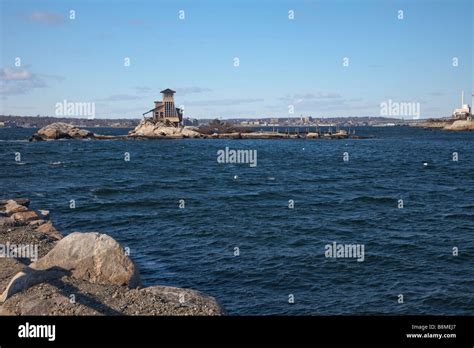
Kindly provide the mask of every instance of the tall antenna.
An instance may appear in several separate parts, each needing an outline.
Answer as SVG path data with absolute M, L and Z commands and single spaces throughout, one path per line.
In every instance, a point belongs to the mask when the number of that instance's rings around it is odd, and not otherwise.
M 464 92 L 462 89 L 462 101 L 461 106 L 464 105 Z

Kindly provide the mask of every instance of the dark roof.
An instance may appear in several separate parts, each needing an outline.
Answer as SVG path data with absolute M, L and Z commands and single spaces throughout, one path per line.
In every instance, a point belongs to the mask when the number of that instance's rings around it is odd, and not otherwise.
M 164 90 L 159 93 L 171 94 L 169 93 L 173 94 L 176 93 L 176 92 L 168 88 Z
M 159 105 L 159 106 L 152 109 L 142 114 L 143 115 L 147 114 L 151 112 L 153 112 L 160 109 L 164 108 L 164 105 Z

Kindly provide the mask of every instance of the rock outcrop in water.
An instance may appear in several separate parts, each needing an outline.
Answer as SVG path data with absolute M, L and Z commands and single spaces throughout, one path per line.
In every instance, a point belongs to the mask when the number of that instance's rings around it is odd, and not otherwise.
M 474 131 L 474 121 L 466 120 L 457 120 L 452 123 L 453 124 L 447 125 L 443 128 L 444 130 L 453 131 Z
M 140 122 L 135 129 L 129 132 L 128 135 L 131 137 L 161 138 L 200 138 L 204 135 L 200 133 L 197 128 L 193 127 L 186 126 L 182 127 L 177 127 L 166 125 L 163 123 L 150 121 L 152 120 L 145 119 Z
M 434 129 L 439 129 L 447 131 L 474 131 L 474 120 L 460 120 L 446 119 L 436 120 L 428 120 L 414 123 L 410 126 L 421 128 Z
M 0 202 L 0 269 L 0 315 L 222 315 L 223 310 L 214 298 L 193 290 L 164 286 L 139 287 L 139 274 L 137 268 L 121 246 L 112 238 L 104 234 L 94 233 L 73 233 L 64 237 L 54 228 L 50 220 L 46 221 L 49 214 L 39 214 L 29 209 L 29 200 L 6 200 Z M 19 252 L 29 246 L 36 254 L 24 255 Z M 14 219 L 15 214 L 27 214 L 32 217 L 27 219 Z
M 30 139 L 31 141 L 55 140 L 60 139 L 81 139 L 94 138 L 94 134 L 90 131 L 78 128 L 70 124 L 62 122 L 57 122 L 46 126 L 40 129 L 35 133 L 34 133 Z
M 175 126 L 146 119 L 140 122 L 135 129 L 131 131 L 126 135 L 117 136 L 96 134 L 73 126 L 69 124 L 58 122 L 44 127 L 35 133 L 30 137 L 30 141 L 58 140 L 59 139 L 92 139 L 96 140 L 137 139 L 181 139 L 185 138 L 238 139 L 337 139 L 345 139 L 351 137 L 347 132 L 342 130 L 335 133 L 326 133 L 320 134 L 316 133 L 300 134 L 294 134 L 265 131 L 248 131 L 242 132 L 238 131 L 226 132 L 217 132 L 209 134 L 201 132 L 200 128 L 187 126 Z M 352 136 L 352 138 L 364 138 L 360 137 Z
M 342 130 L 338 132 L 330 134 L 325 134 L 309 133 L 307 137 L 303 134 L 293 134 L 264 131 L 235 131 L 231 126 L 222 127 L 215 133 L 211 133 L 209 126 L 202 129 L 194 127 L 174 127 L 160 122 L 156 122 L 146 119 L 141 121 L 135 129 L 129 132 L 129 137 L 136 138 L 166 138 L 170 139 L 189 138 L 201 138 L 224 139 L 299 139 L 303 138 L 312 139 L 318 138 L 325 139 L 344 139 L 349 137 L 348 133 Z M 314 134 L 319 135 L 314 137 Z

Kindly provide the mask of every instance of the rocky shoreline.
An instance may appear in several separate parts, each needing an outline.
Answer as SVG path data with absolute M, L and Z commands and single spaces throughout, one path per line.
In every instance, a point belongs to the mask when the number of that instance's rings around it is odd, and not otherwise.
M 140 277 L 138 269 L 122 246 L 108 235 L 93 232 L 87 233 L 72 233 L 65 237 L 55 229 L 49 217 L 49 212 L 41 210 L 37 212 L 28 208 L 30 203 L 28 199 L 0 200 L 0 315 L 207 315 L 224 315 L 224 310 L 214 298 L 194 290 L 165 286 L 140 287 Z
M 88 139 L 92 140 L 141 139 L 184 139 L 188 138 L 195 139 L 345 139 L 350 138 L 359 139 L 363 139 L 368 137 L 351 136 L 345 131 L 340 131 L 335 133 L 327 134 L 310 133 L 306 134 L 291 134 L 265 131 L 257 132 L 242 132 L 220 133 L 207 134 L 201 133 L 199 129 L 195 127 L 185 126 L 175 127 L 146 120 L 142 120 L 137 127 L 126 135 L 120 136 L 111 136 L 96 134 L 86 130 L 78 128 L 66 123 L 54 123 L 44 127 L 39 130 L 30 137 L 29 141 L 46 141 L 64 139 Z
M 417 122 L 410 125 L 413 127 L 431 129 L 438 129 L 446 131 L 474 131 L 474 121 L 470 120 L 441 119 L 439 120 L 432 119 L 432 120 Z

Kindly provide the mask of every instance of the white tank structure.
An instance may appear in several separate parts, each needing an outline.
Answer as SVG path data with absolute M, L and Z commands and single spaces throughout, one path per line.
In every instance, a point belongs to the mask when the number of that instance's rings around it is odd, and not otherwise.
M 461 103 L 462 107 L 460 108 L 454 109 L 452 116 L 452 118 L 457 119 L 467 119 L 471 117 L 471 108 L 468 104 L 464 104 L 464 91 L 462 91 L 461 96 Z

